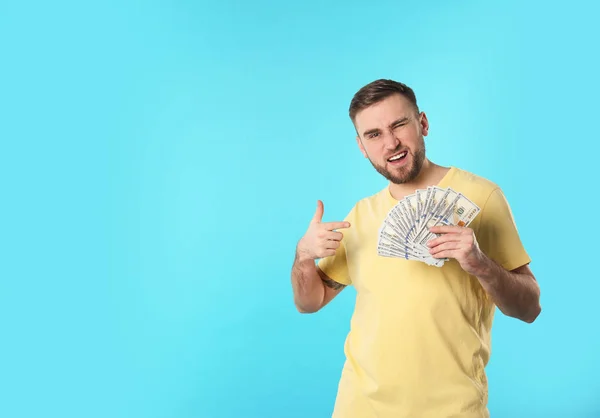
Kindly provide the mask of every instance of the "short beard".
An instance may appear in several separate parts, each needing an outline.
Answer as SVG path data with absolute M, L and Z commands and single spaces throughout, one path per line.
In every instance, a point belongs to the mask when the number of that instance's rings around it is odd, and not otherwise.
M 385 177 L 386 179 L 394 184 L 402 184 L 410 182 L 417 178 L 420 173 L 424 163 L 425 157 L 425 149 L 424 140 L 422 140 L 420 149 L 419 147 L 413 155 L 411 152 L 412 158 L 412 166 L 407 168 L 403 167 L 400 175 L 394 175 L 385 169 L 385 166 L 376 165 L 370 158 L 369 160 L 378 173 Z

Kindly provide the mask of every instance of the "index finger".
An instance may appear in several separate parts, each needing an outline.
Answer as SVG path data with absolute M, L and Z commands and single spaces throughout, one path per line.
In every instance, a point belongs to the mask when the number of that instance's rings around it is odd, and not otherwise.
M 322 224 L 326 229 L 330 231 L 339 229 L 343 229 L 351 227 L 349 222 L 325 222 L 327 223 L 322 223 Z

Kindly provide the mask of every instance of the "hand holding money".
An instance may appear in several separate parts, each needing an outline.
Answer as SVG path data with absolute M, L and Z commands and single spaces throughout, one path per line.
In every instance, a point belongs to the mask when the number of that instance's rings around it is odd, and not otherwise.
M 344 235 L 336 230 L 350 227 L 350 222 L 322 222 L 324 210 L 324 206 L 322 201 L 318 200 L 317 204 L 317 208 L 306 232 L 297 244 L 297 250 L 299 258 L 305 260 L 309 259 L 314 260 L 319 258 L 323 258 L 334 255 Z
M 442 267 L 447 258 L 441 254 L 434 258 L 429 250 L 428 243 L 438 237 L 433 226 L 448 226 L 467 227 L 480 211 L 479 207 L 465 196 L 449 187 L 444 189 L 436 186 L 431 186 L 426 189 L 420 189 L 402 199 L 389 211 L 380 228 L 377 252 L 380 256 L 400 258 L 423 262 L 431 266 Z
M 452 258 L 456 259 L 463 269 L 470 274 L 475 275 L 484 258 L 479 246 L 473 230 L 471 228 L 456 226 L 435 226 L 430 228 L 430 232 L 442 235 L 429 241 L 427 245 L 431 254 L 435 258 Z

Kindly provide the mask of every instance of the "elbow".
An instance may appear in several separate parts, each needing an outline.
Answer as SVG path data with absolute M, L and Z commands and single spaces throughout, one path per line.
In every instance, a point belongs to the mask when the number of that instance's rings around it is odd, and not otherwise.
M 529 308 L 520 319 L 529 324 L 533 323 L 538 317 L 541 313 L 542 309 L 540 304 L 540 300 L 539 289 L 536 296 L 530 305 Z
M 531 324 L 531 323 L 535 322 L 535 321 L 541 313 L 542 308 L 541 307 L 539 303 L 536 303 L 535 307 L 528 312 L 528 313 L 522 320 L 527 323 Z
M 303 306 L 296 304 L 296 308 L 299 313 L 304 314 L 310 314 L 315 313 L 319 311 L 319 308 L 315 307 L 305 306 Z
M 295 306 L 298 312 L 302 314 L 310 314 L 318 312 L 320 309 L 320 307 L 315 305 L 307 304 L 303 304 L 296 301 Z
M 531 302 L 529 308 L 525 314 L 521 319 L 525 322 L 529 324 L 533 323 L 538 318 L 541 313 L 542 309 L 540 303 L 540 298 L 541 294 L 539 286 L 536 283 L 535 290 L 532 295 Z
M 319 310 L 317 309 L 308 309 L 301 307 L 297 307 L 297 311 L 302 314 L 310 314 L 315 313 Z

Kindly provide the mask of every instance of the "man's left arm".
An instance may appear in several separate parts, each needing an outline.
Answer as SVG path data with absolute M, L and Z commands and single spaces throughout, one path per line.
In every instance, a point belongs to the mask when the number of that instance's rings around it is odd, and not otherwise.
M 472 228 L 453 226 L 436 226 L 431 228 L 431 232 L 442 235 L 429 242 L 430 252 L 435 258 L 454 258 L 468 274 L 472 275 L 478 279 L 484 289 L 498 307 L 505 315 L 519 319 L 531 324 L 537 318 L 541 311 L 540 300 L 540 289 L 537 281 L 528 264 L 521 266 L 509 271 L 504 268 L 485 254 L 480 248 Z

